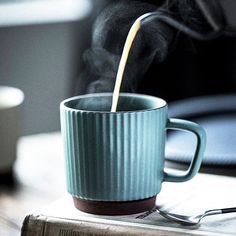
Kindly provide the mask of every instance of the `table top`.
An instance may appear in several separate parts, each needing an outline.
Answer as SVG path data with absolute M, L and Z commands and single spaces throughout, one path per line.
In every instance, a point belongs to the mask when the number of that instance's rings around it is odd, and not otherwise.
M 0 235 L 11 236 L 20 235 L 20 230 L 23 221 L 26 215 L 30 214 L 34 211 L 41 208 L 62 197 L 67 193 L 65 179 L 64 154 L 61 135 L 59 132 L 53 133 L 33 135 L 20 138 L 18 143 L 17 160 L 15 164 L 13 173 L 4 176 L 0 176 Z M 164 185 L 163 188 L 164 189 L 170 185 Z

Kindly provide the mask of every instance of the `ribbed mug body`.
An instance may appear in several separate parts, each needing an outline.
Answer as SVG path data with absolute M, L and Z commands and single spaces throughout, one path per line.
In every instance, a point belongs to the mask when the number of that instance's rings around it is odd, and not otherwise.
M 166 131 L 165 130 L 167 119 L 167 106 L 162 102 L 162 106 L 154 107 L 155 101 L 151 101 L 152 97 L 144 95 L 130 94 L 120 94 L 121 106 L 121 111 L 112 113 L 108 111 L 110 106 L 105 105 L 100 109 L 94 109 L 94 103 L 99 95 L 92 95 L 88 96 L 92 107 L 86 110 L 86 105 L 80 103 L 81 97 L 85 102 L 86 96 L 77 97 L 66 101 L 61 104 L 61 125 L 64 142 L 66 166 L 67 185 L 68 191 L 71 195 L 82 199 L 100 201 L 130 201 L 148 198 L 156 195 L 160 190 L 163 179 L 164 157 Z M 111 94 L 100 94 L 106 100 L 111 100 Z M 129 105 L 132 99 L 132 105 Z

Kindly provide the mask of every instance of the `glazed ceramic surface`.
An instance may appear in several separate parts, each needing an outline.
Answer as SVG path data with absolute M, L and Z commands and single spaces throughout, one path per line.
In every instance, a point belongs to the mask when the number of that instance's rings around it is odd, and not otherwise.
M 93 94 L 70 98 L 62 102 L 60 107 L 61 113 L 61 123 L 62 133 L 64 141 L 68 192 L 73 195 L 82 199 L 101 201 L 130 201 L 148 198 L 156 195 L 161 189 L 161 182 L 166 181 L 182 182 L 192 178 L 198 171 L 204 153 L 206 139 L 204 130 L 195 123 L 183 120 L 175 119 L 169 119 L 167 116 L 167 105 L 165 101 L 159 98 L 145 95 L 122 93 L 120 96 L 117 112 L 110 112 L 112 98 L 112 94 L 102 93 L 104 94 Z M 164 160 L 166 132 L 167 128 L 176 129 L 184 129 L 192 132 L 198 136 L 198 142 L 196 152 L 189 169 L 186 173 L 182 173 L 178 175 L 164 172 Z

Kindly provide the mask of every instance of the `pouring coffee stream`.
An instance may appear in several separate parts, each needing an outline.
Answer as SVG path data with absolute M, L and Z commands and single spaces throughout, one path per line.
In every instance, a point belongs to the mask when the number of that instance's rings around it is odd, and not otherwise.
M 130 29 L 130 30 L 126 39 L 122 54 L 120 61 L 116 78 L 115 86 L 113 92 L 111 111 L 116 113 L 119 96 L 120 89 L 124 73 L 125 68 L 131 48 L 135 38 L 141 27 L 143 23 L 144 24 L 155 19 L 158 19 L 178 30 L 198 40 L 208 40 L 216 38 L 223 33 L 224 25 L 224 20 L 216 22 L 212 15 L 207 15 L 206 18 L 209 24 L 212 26 L 213 30 L 204 34 L 196 31 L 190 28 L 181 22 L 180 22 L 164 12 L 165 11 L 155 11 L 157 12 L 152 12 L 144 14 L 137 18 Z M 201 10 L 206 10 L 201 4 Z
M 116 112 L 117 108 L 118 101 L 120 89 L 122 81 L 125 68 L 129 54 L 131 48 L 134 40 L 138 32 L 141 27 L 141 23 L 142 19 L 143 19 L 150 15 L 150 13 L 147 13 L 138 18 L 134 23 L 131 28 L 128 34 L 124 47 L 119 65 L 117 75 L 114 89 L 113 93 L 112 102 L 111 112 Z

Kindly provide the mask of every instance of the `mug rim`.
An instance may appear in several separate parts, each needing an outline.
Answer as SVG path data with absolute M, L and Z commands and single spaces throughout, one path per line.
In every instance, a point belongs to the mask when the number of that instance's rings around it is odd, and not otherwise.
M 134 113 L 147 111 L 151 111 L 161 109 L 167 106 L 167 102 L 164 99 L 150 95 L 145 94 L 133 93 L 122 92 L 118 95 L 120 96 L 127 97 L 135 97 L 142 98 L 150 100 L 156 100 L 156 103 L 159 103 L 159 106 L 154 106 L 151 108 L 137 110 L 123 111 L 118 111 L 114 112 L 108 111 L 100 111 L 81 109 L 73 108 L 66 105 L 66 103 L 84 98 L 96 97 L 105 96 L 113 96 L 113 93 L 109 92 L 105 92 L 101 93 L 94 93 L 86 94 L 75 96 L 65 99 L 60 103 L 60 107 L 65 109 L 68 110 L 80 112 L 102 113 L 114 114 L 127 113 Z

